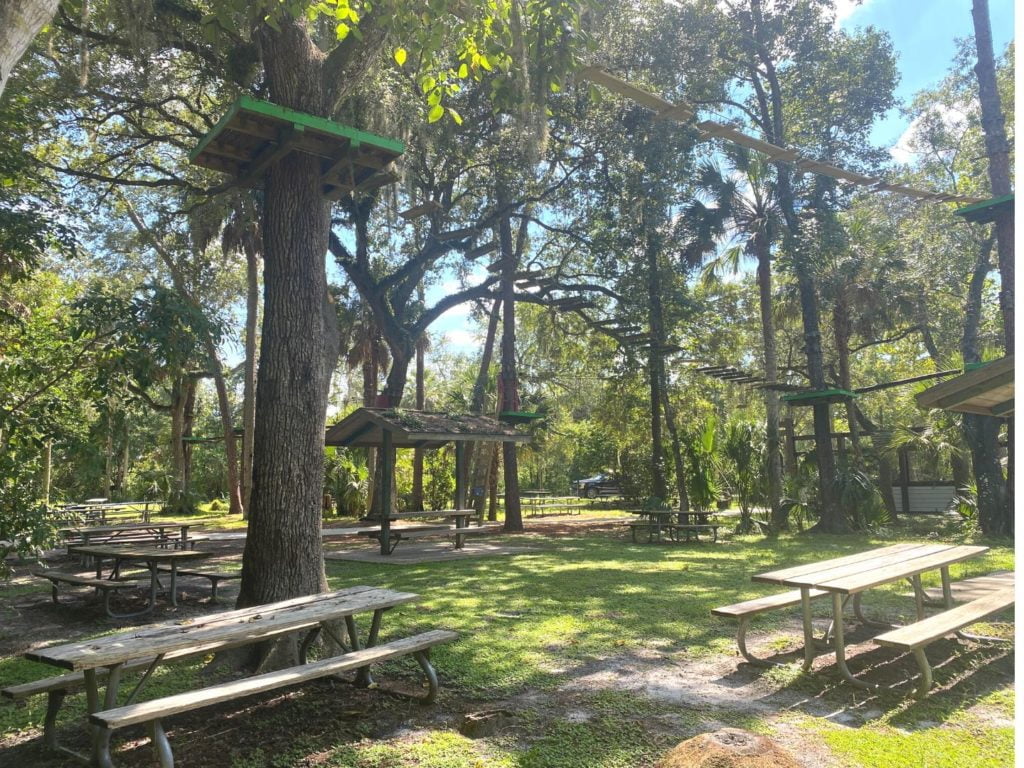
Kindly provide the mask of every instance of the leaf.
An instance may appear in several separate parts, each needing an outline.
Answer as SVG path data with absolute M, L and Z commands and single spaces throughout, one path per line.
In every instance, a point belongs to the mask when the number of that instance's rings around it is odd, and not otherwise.
M 552 93 L 560 93 L 561 89 L 560 85 L 556 81 L 552 80 L 549 85 L 550 89 Z
M 478 58 L 478 62 L 482 68 L 488 71 L 492 71 L 492 67 L 489 61 L 485 55 L 479 54 Z
M 394 58 L 396 62 L 399 66 L 404 66 L 407 59 L 407 51 L 403 48 L 400 47 L 395 50 L 394 54 Z
M 339 23 L 336 27 L 336 33 L 338 41 L 343 41 L 347 37 L 351 30 L 348 24 L 343 23 Z
M 463 123 L 463 119 L 461 115 L 453 108 L 449 107 L 448 112 L 451 117 L 456 124 L 461 126 Z
M 431 123 L 437 122 L 444 114 L 445 110 L 439 103 L 433 106 L 428 115 L 428 122 Z
M 467 78 L 469 73 L 469 69 L 467 63 L 462 63 L 459 68 L 458 73 L 458 78 Z
M 421 89 L 424 94 L 426 94 L 434 89 L 436 85 L 436 79 L 432 76 L 427 75 L 422 78 L 420 85 Z

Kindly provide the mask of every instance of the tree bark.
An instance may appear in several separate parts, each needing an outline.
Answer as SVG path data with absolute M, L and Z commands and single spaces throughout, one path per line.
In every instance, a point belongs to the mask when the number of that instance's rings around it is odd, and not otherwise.
M 254 243 L 247 242 L 245 246 L 247 286 L 243 386 L 242 430 L 241 487 L 243 519 L 248 519 L 252 492 L 252 473 L 255 420 L 255 404 L 257 340 L 257 327 L 259 316 L 259 255 Z
M 513 243 L 510 218 L 507 213 L 501 216 L 499 226 L 499 237 L 503 266 L 502 270 L 501 291 L 503 306 L 501 354 L 501 388 L 500 411 L 519 411 L 518 388 L 515 353 L 515 306 L 514 275 L 518 266 L 517 250 Z M 502 447 L 505 487 L 505 531 L 524 531 L 519 491 L 517 451 L 515 443 L 505 442 Z M 502 199 L 500 207 L 505 207 Z
M 999 458 L 998 439 L 1000 424 L 997 418 L 975 414 L 963 414 L 962 426 L 965 442 L 969 446 L 976 487 L 976 500 L 979 523 L 984 533 L 995 536 L 1008 534 L 1012 529 L 1010 504 Z M 965 310 L 961 352 L 965 365 L 981 362 L 980 335 L 984 283 L 991 268 L 991 252 L 994 242 L 990 236 L 981 245 L 969 283 Z
M 665 468 L 661 413 L 663 401 L 662 387 L 665 380 L 663 347 L 665 338 L 661 286 L 661 275 L 659 262 L 660 244 L 652 222 L 645 217 L 645 263 L 647 271 L 648 317 L 651 340 L 648 367 L 650 398 L 650 428 L 652 445 L 651 456 L 652 488 L 653 495 L 662 502 L 667 501 L 669 494 Z
M 423 493 L 424 453 L 423 448 L 415 448 L 413 459 L 413 480 L 411 509 L 418 511 L 423 511 Z M 424 378 L 425 371 L 424 346 L 421 342 L 416 344 L 415 363 L 415 408 L 422 411 L 425 406 Z
M 474 414 L 482 414 L 484 410 L 487 382 L 489 377 L 500 315 L 501 301 L 495 301 L 492 306 L 480 362 L 471 400 L 470 412 Z M 468 487 L 481 489 L 481 494 L 470 497 L 478 518 L 482 519 L 484 513 L 489 473 L 494 462 L 490 443 L 470 443 L 467 447 L 467 463 L 472 467 L 470 473 L 472 480 Z
M 5 0 L 0 5 L 0 95 L 1 97 L 14 67 L 25 54 L 38 32 L 51 20 L 59 5 L 59 0 Z
M 974 69 L 978 80 L 982 127 L 984 132 L 992 196 L 999 197 L 1012 193 L 1009 150 L 1001 101 L 997 86 L 993 46 L 988 6 L 988 0 L 973 0 L 972 10 L 978 59 Z M 1008 354 L 1012 353 L 1014 346 L 1014 220 L 1012 207 L 1006 207 L 996 219 L 998 260 L 1001 282 L 999 297 L 1003 318 L 1005 348 Z
M 331 373 L 326 313 L 321 311 L 327 294 L 325 262 L 330 226 L 330 205 L 321 197 L 321 160 L 305 153 L 292 152 L 266 173 L 262 232 L 264 252 L 264 313 L 257 384 L 252 499 L 238 604 L 239 608 L 315 593 L 326 589 L 321 537 L 326 409 Z M 277 104 L 322 117 L 328 116 L 323 73 L 324 56 L 312 42 L 302 22 L 281 22 L 279 31 L 264 25 L 258 31 L 270 99 Z

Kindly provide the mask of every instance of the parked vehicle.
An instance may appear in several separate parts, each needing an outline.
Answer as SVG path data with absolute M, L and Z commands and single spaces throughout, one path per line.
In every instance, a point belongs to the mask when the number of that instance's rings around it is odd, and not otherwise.
M 574 490 L 578 497 L 585 497 L 589 499 L 595 499 L 602 496 L 622 496 L 622 491 L 619 479 L 611 474 L 601 473 L 591 477 L 573 481 Z

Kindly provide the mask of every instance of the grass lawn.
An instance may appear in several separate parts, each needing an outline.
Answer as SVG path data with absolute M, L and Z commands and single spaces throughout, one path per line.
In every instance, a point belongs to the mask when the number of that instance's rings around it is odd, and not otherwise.
M 767 671 L 737 666 L 733 624 L 710 616 L 710 608 L 775 591 L 750 582 L 749 575 L 783 565 L 829 558 L 924 535 L 924 530 L 901 528 L 872 535 L 846 536 L 727 537 L 716 545 L 632 545 L 619 527 L 559 537 L 528 535 L 507 540 L 532 548 L 531 553 L 408 566 L 329 561 L 326 568 L 331 588 L 371 584 L 419 593 L 424 600 L 387 614 L 383 634 L 390 638 L 437 627 L 459 631 L 459 642 L 435 649 L 434 658 L 442 679 L 442 695 L 436 708 L 421 708 L 385 691 L 358 691 L 329 681 L 249 704 L 233 704 L 173 720 L 170 739 L 181 764 L 205 766 L 344 766 L 354 768 L 471 768 L 478 766 L 549 768 L 650 766 L 677 741 L 726 723 L 768 733 L 812 766 L 1013 766 L 1012 650 L 942 643 L 931 652 L 938 690 L 921 703 L 911 698 L 914 664 L 861 640 L 850 665 L 904 684 L 878 695 L 843 685 L 827 655 L 805 676 L 796 664 Z M 40 766 L 55 765 L 26 737 L 37 735 L 46 702 L 39 700 L 24 708 L 0 707 L 0 745 Z M 792 645 L 799 632 L 796 610 L 756 621 L 752 641 L 761 654 Z M 911 620 L 914 607 L 904 587 L 873 591 L 864 602 L 867 613 Z M 951 568 L 954 580 L 1013 566 L 1013 550 L 1003 542 L 993 545 L 988 556 Z M 494 734 L 471 740 L 457 731 L 463 713 L 502 709 L 503 725 Z M 159 672 L 146 697 L 189 687 L 200 667 L 177 665 Z M 141 731 L 119 738 L 118 765 L 147 765 L 152 758 Z M 11 656 L 0 660 L 0 680 L 5 684 L 52 674 L 48 669 Z M 414 661 L 388 663 L 374 674 L 385 689 L 416 684 Z M 991 633 L 1010 633 L 1010 626 L 998 620 L 986 628 Z M 41 608 L 41 621 L 53 622 L 59 614 Z M 69 698 L 68 711 L 81 706 L 81 695 Z M 825 618 L 828 608 L 819 601 L 815 615 Z M 960 541 L 952 531 L 941 538 Z

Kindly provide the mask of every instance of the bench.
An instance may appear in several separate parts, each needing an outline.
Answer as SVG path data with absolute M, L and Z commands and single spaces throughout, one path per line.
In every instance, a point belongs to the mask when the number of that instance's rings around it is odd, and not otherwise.
M 116 614 L 111 611 L 109 602 L 111 593 L 124 589 L 137 588 L 143 588 L 147 586 L 144 582 L 121 580 L 98 579 L 94 577 L 85 577 L 60 571 L 48 570 L 44 571 L 34 571 L 33 575 L 51 581 L 53 603 L 58 605 L 58 585 L 62 583 L 77 586 L 88 586 L 96 589 L 98 593 L 103 591 L 104 599 L 104 608 L 108 616 L 112 618 L 124 618 L 126 615 Z
M 457 640 L 457 633 L 445 630 L 433 630 L 424 633 L 315 662 L 232 681 L 197 690 L 93 713 L 89 718 L 91 724 L 110 731 L 145 722 L 152 740 L 154 751 L 161 768 L 173 768 L 173 753 L 162 724 L 163 718 L 255 694 L 290 686 L 347 671 L 365 669 L 371 664 L 411 654 L 416 658 L 428 682 L 429 690 L 422 700 L 426 704 L 434 702 L 438 689 L 438 680 L 428 658 L 432 646 Z M 108 741 L 103 752 L 108 764 L 110 758 Z
M 799 605 L 801 601 L 801 593 L 799 589 L 753 599 L 739 603 L 712 609 L 711 614 L 719 616 L 738 619 L 739 623 L 737 635 L 737 642 L 740 653 L 751 665 L 762 667 L 768 667 L 779 664 L 755 657 L 748 652 L 745 643 L 745 635 L 752 617 L 768 611 Z M 825 590 L 810 589 L 809 593 L 812 600 L 828 594 Z
M 208 579 L 211 584 L 211 601 L 216 601 L 218 585 L 220 581 L 239 579 L 241 578 L 241 572 L 219 572 L 200 570 L 191 570 L 177 569 L 177 576 L 190 576 Z M 157 566 L 158 572 L 170 573 L 172 569 L 168 566 Z
M 1014 588 L 1010 586 L 993 591 L 982 597 L 922 620 L 877 636 L 873 641 L 879 645 L 895 648 L 912 653 L 921 671 L 921 675 L 915 695 L 920 699 L 927 694 L 932 684 L 932 672 L 924 649 L 932 642 L 1001 611 L 1014 606 Z
M 1015 576 L 1014 571 L 996 571 L 986 575 L 974 577 L 951 583 L 951 595 L 953 600 L 963 602 L 985 596 L 991 592 L 1014 584 Z M 933 587 L 922 590 L 928 602 L 933 605 L 945 606 L 942 587 Z

